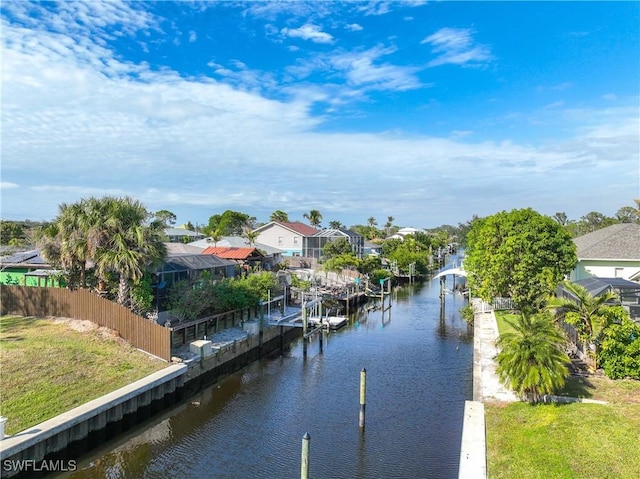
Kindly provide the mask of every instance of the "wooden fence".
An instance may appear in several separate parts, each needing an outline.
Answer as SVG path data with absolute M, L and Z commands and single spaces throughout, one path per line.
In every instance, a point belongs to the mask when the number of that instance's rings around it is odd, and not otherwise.
M 171 360 L 171 330 L 133 313 L 127 308 L 98 296 L 84 289 L 74 290 L 58 288 L 30 287 L 2 285 L 0 289 L 0 311 L 2 315 L 12 314 L 24 316 L 47 317 L 58 317 L 92 321 L 97 324 L 117 331 L 119 335 L 135 347 L 167 361 Z

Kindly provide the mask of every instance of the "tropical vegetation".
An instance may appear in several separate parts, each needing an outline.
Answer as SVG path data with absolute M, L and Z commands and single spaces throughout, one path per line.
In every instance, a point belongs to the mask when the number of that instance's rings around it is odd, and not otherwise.
M 528 208 L 509 212 L 504 211 L 476 221 L 469 232 L 464 267 L 468 274 L 469 285 L 474 295 L 490 302 L 495 297 L 509 297 L 523 310 L 536 311 L 542 309 L 546 300 L 554 291 L 557 285 L 577 264 L 576 247 L 569 233 L 560 225 L 551 219 Z
M 570 361 L 564 349 L 565 337 L 557 328 L 549 315 L 541 313 L 532 315 L 525 313 L 519 316 L 516 322 L 510 324 L 514 332 L 502 334 L 498 338 L 497 345 L 500 350 L 496 358 L 497 363 L 496 372 L 502 382 L 506 384 L 522 398 L 534 403 L 539 401 L 544 394 L 552 394 L 562 388 L 569 373 L 568 365 Z
M 166 249 L 163 242 L 163 223 L 152 219 L 152 216 L 139 201 L 128 197 L 118 198 L 114 197 L 92 198 L 70 204 L 63 203 L 59 208 L 59 214 L 52 222 L 41 229 L 38 234 L 38 242 L 42 249 L 43 256 L 56 267 L 64 269 L 66 276 L 68 286 L 86 288 L 94 285 L 103 294 L 109 294 L 113 281 L 117 284 L 117 301 L 123 305 L 131 307 L 130 294 L 131 286 L 140 281 L 148 267 L 161 262 L 166 257 Z M 88 282 L 87 270 L 90 265 L 95 265 L 94 274 L 95 285 Z

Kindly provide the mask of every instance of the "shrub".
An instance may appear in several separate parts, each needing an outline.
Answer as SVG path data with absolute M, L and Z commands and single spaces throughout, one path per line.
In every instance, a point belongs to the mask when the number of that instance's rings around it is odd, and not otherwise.
M 612 324 L 603 330 L 598 357 L 599 363 L 608 377 L 612 379 L 631 378 L 640 379 L 640 325 L 634 324 L 629 318 L 624 318 L 620 324 Z

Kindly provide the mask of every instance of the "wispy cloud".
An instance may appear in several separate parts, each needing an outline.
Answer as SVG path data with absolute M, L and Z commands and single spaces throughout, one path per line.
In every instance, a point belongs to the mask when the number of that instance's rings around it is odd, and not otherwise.
M 469 29 L 443 28 L 433 34 L 428 36 L 419 43 L 424 44 L 432 45 L 432 53 L 437 57 L 428 63 L 428 67 L 432 67 L 449 64 L 476 66 L 488 63 L 493 59 L 490 49 L 488 46 L 475 43 L 472 37 L 473 31 Z
M 355 32 L 356 31 L 362 31 L 363 29 L 364 28 L 360 25 L 356 23 L 352 23 L 345 26 L 345 29 Z

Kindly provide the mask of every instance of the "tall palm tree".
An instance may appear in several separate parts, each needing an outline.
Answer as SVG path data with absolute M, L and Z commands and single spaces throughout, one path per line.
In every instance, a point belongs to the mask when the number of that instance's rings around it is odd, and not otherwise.
M 532 315 L 522 314 L 516 322 L 506 321 L 513 327 L 514 331 L 500 335 L 497 342 L 500 351 L 496 357 L 497 365 L 496 371 L 500 379 L 523 398 L 531 402 L 538 402 L 543 394 L 550 394 L 563 387 L 569 374 L 568 366 L 571 361 L 563 349 L 566 340 L 549 316 L 544 314 Z
M 595 342 L 600 332 L 609 322 L 609 302 L 617 299 L 617 295 L 611 291 L 606 291 L 595 297 L 583 286 L 566 280 L 563 284 L 564 289 L 573 296 L 569 298 L 558 298 L 549 305 L 550 309 L 555 310 L 555 318 L 563 320 L 574 327 L 587 352 L 587 355 L 592 367 L 596 368 L 596 347 Z
M 389 236 L 390 234 L 390 229 L 393 225 L 393 221 L 396 219 L 392 216 L 388 216 L 387 218 L 387 222 L 385 224 L 386 235 Z
M 289 222 L 288 214 L 286 212 L 279 210 L 277 210 L 272 213 L 270 217 L 270 221 L 278 222 L 281 223 L 285 223 Z
M 128 305 L 129 301 L 131 282 L 140 281 L 148 265 L 161 262 L 166 255 L 166 247 L 162 241 L 163 227 L 162 222 L 156 221 L 147 224 L 150 215 L 145 208 L 139 201 L 127 197 L 123 198 L 107 198 L 103 199 L 107 215 L 104 221 L 107 239 L 101 244 L 96 252 L 96 265 L 101 277 L 108 271 L 112 271 L 118 274 L 119 281 L 118 294 L 118 302 L 123 305 Z
M 335 220 L 329 222 L 329 228 L 334 229 L 340 229 L 344 227 L 344 225 L 339 221 Z
M 309 221 L 310 225 L 316 228 L 317 228 L 321 225 L 322 219 L 322 214 L 317 210 L 313 209 L 308 213 L 304 213 L 303 216 L 305 218 Z

